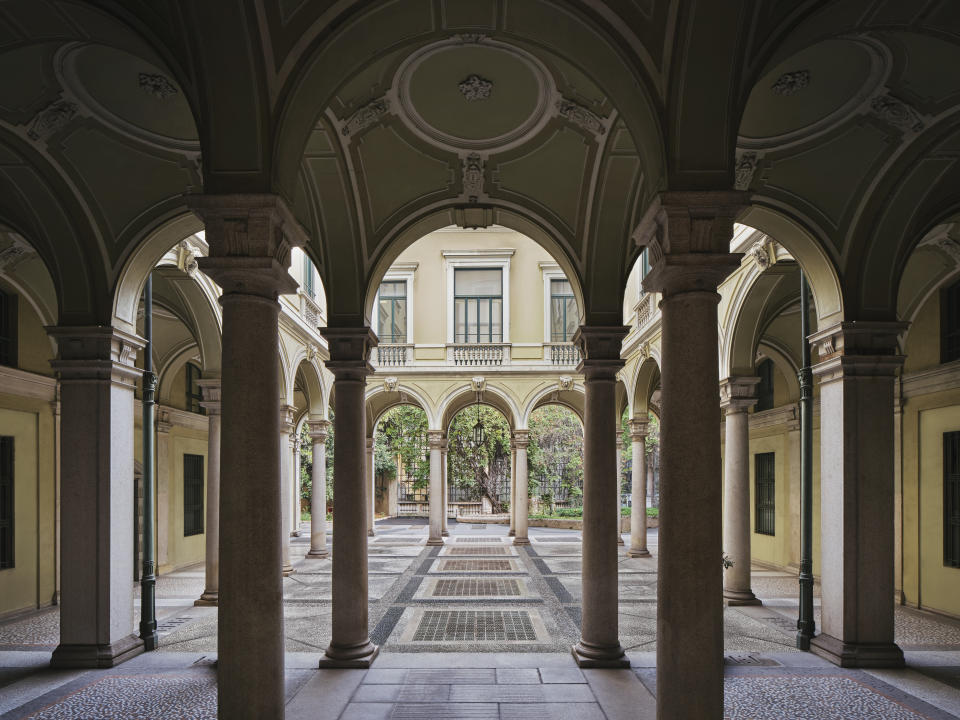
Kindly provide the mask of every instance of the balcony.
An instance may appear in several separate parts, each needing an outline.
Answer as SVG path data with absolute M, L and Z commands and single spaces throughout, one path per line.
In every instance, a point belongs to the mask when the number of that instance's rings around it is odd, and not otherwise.
M 304 321 L 311 327 L 315 329 L 322 324 L 323 314 L 321 307 L 306 292 L 302 291 L 299 293 L 300 303 L 300 314 Z
M 576 346 L 569 342 L 560 342 L 558 343 L 550 343 L 545 345 L 545 357 L 551 365 L 562 366 L 577 366 L 581 360 L 579 350 Z
M 413 344 L 396 344 L 389 343 L 378 345 L 372 352 L 371 362 L 378 367 L 394 367 L 405 366 L 411 364 L 413 359 Z
M 635 319 L 636 329 L 641 329 L 654 318 L 657 308 L 655 302 L 654 293 L 644 293 L 640 298 L 634 308 L 636 314 Z
M 502 366 L 510 363 L 510 345 L 493 343 L 467 343 L 447 345 L 447 362 L 457 366 Z

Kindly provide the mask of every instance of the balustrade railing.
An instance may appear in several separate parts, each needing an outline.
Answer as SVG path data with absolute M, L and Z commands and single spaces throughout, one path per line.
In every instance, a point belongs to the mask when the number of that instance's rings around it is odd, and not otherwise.
M 494 344 L 481 343 L 477 344 L 457 344 L 449 346 L 448 361 L 452 360 L 453 364 L 459 366 L 500 366 L 509 363 L 509 346 L 505 344 Z
M 410 363 L 412 359 L 412 351 L 413 345 L 409 344 L 383 344 L 376 347 L 374 351 L 374 362 L 377 366 L 386 367 L 404 366 Z
M 580 354 L 579 349 L 572 343 L 566 342 L 564 343 L 552 343 L 547 346 L 549 349 L 547 356 L 551 365 L 568 365 L 575 366 L 579 364 L 580 360 Z
M 639 329 L 648 323 L 653 317 L 655 310 L 653 293 L 644 293 L 635 307 L 636 313 L 636 325 Z

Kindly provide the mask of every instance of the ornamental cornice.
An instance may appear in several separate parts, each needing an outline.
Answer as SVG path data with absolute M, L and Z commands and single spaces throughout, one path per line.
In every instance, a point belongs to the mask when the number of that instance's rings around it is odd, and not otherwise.
M 630 420 L 628 423 L 628 428 L 630 436 L 632 442 L 643 442 L 648 434 L 649 425 L 649 421 L 641 419 L 642 420 Z
M 760 377 L 750 376 L 738 376 L 736 377 L 728 377 L 720 382 L 720 407 L 728 413 L 745 412 L 757 403 L 756 388 L 760 381 Z

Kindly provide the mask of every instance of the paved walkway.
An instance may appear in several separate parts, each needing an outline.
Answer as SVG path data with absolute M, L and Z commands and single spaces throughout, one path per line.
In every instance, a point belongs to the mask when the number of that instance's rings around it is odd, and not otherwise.
M 330 636 L 330 560 L 304 559 L 310 533 L 290 541 L 296 572 L 284 580 L 288 718 L 552 718 L 642 718 L 655 716 L 656 531 L 651 533 L 651 559 L 620 558 L 620 636 L 633 664 L 629 671 L 579 671 L 568 651 L 579 635 L 580 537 L 577 532 L 531 528 L 531 547 L 514 548 L 503 525 L 451 524 L 451 535 L 443 548 L 425 547 L 426 525 L 408 518 L 378 522 L 369 557 L 371 636 L 383 649 L 372 671 L 317 671 L 317 662 Z M 909 670 L 860 672 L 840 669 L 793 647 L 796 607 L 795 575 L 754 569 L 754 591 L 765 601 L 762 607 L 725 610 L 726 714 L 728 718 L 960 718 L 960 625 L 901 608 L 897 612 L 897 639 L 907 652 Z M 203 567 L 194 567 L 159 578 L 160 650 L 105 671 L 55 671 L 46 666 L 58 639 L 58 612 L 54 609 L 0 625 L 0 718 L 215 718 L 216 609 L 192 606 L 203 589 Z

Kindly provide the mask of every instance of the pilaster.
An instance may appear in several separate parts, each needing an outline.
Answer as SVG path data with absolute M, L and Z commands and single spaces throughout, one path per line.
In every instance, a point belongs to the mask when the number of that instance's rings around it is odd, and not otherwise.
M 220 471 L 221 406 L 221 378 L 205 378 L 198 381 L 202 394 L 201 407 L 205 408 L 208 419 L 208 441 L 207 464 L 205 542 L 205 588 L 200 598 L 194 602 L 197 606 L 214 606 L 218 605 L 219 591 Z

